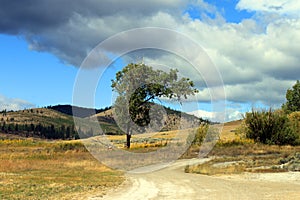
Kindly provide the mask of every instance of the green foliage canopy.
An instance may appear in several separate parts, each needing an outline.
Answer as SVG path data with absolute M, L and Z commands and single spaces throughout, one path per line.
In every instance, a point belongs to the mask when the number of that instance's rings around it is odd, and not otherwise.
M 150 66 L 141 63 L 139 64 L 135 64 L 131 63 L 120 71 L 116 73 L 116 78 L 112 82 L 112 88 L 118 95 L 114 107 L 118 125 L 125 131 L 127 135 L 130 134 L 131 128 L 134 124 L 140 127 L 144 127 L 150 123 L 150 116 L 149 114 L 150 108 L 154 106 L 155 101 L 162 97 L 171 99 L 175 99 L 181 102 L 183 98 L 187 99 L 189 95 L 193 95 L 199 91 L 194 87 L 194 83 L 188 78 L 178 78 L 178 69 L 172 69 L 168 72 L 160 70 L 155 70 Z M 156 115 L 151 117 L 158 117 L 159 113 Z
M 286 93 L 286 100 L 287 100 L 286 104 L 282 104 L 284 105 L 282 106 L 285 111 L 289 113 L 297 111 L 300 111 L 300 82 L 298 79 L 297 81 L 293 87 L 291 88 L 293 89 L 288 89 Z
M 260 111 L 252 110 L 252 112 L 248 112 L 245 117 L 246 131 L 246 137 L 265 144 L 269 144 L 284 145 L 288 144 L 293 145 L 297 145 L 299 137 L 298 129 L 293 128 L 291 121 L 286 114 L 279 110 L 275 111 L 269 109 L 268 111 L 264 110 Z

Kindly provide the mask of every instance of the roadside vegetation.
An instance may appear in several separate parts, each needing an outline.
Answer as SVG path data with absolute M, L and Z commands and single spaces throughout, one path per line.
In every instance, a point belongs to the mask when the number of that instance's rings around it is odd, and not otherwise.
M 255 173 L 264 172 L 277 172 L 300 171 L 300 145 L 296 145 L 293 141 L 289 144 L 283 144 L 279 145 L 278 141 L 273 144 L 269 142 L 265 143 L 255 139 L 247 137 L 248 128 L 246 125 L 245 120 L 240 120 L 242 121 L 231 122 L 224 124 L 223 130 L 219 137 L 220 137 L 212 150 L 207 156 L 213 158 L 210 161 L 199 165 L 186 166 L 185 172 L 190 173 L 196 173 L 208 175 L 234 174 L 238 173 L 249 172 Z M 198 129 L 198 133 L 194 139 L 191 146 L 188 150 L 181 158 L 191 158 L 198 157 L 199 150 L 205 136 L 207 129 Z
M 197 173 L 209 175 L 226 174 L 231 174 L 247 172 L 252 172 L 256 173 L 261 172 L 277 172 L 300 171 L 300 149 L 299 140 L 300 130 L 298 129 L 298 113 L 292 113 L 287 115 L 282 112 L 269 110 L 270 111 L 254 111 L 254 113 L 247 113 L 245 119 L 232 125 L 232 122 L 224 125 L 223 131 L 220 135 L 220 138 L 212 150 L 207 156 L 213 159 L 210 161 L 199 165 L 191 166 L 186 166 L 185 172 L 190 173 Z M 198 153 L 201 145 L 197 141 L 202 141 L 205 131 L 201 134 L 197 134 L 190 149 L 183 155 L 183 158 L 189 158 L 198 157 Z M 280 123 L 273 126 L 273 122 Z
M 247 172 L 277 172 L 300 171 L 300 82 L 297 81 L 293 88 L 287 90 L 286 96 L 287 102 L 282 105 L 282 109 L 274 110 L 271 108 L 267 110 L 256 110 L 254 109 L 250 112 L 246 113 L 243 120 L 232 126 L 232 122 L 225 125 L 219 141 L 216 144 L 214 148 L 209 154 L 214 159 L 203 164 L 192 166 L 186 166 L 185 172 L 192 173 L 197 173 L 210 175 L 223 174 L 229 174 Z M 196 155 L 200 145 L 197 145 L 190 148 L 183 157 L 193 157 Z M 203 133 L 195 138 L 192 144 L 203 141 Z M 233 132 L 235 137 L 228 138 Z
M 263 172 L 279 172 L 296 171 L 300 171 L 300 146 L 295 146 L 285 145 L 281 146 L 275 145 L 269 145 L 258 143 L 256 143 L 252 140 L 237 139 L 232 141 L 222 141 L 218 142 L 212 151 L 207 155 L 213 159 L 203 164 L 190 166 L 186 166 L 185 172 L 192 173 L 196 173 L 208 175 L 234 174 L 246 172 L 258 173 Z M 197 149 L 195 148 L 192 150 L 190 150 L 189 157 L 196 157 Z

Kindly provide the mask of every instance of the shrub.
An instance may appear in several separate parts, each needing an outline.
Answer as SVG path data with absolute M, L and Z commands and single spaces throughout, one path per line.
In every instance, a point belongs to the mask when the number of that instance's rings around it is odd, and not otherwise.
M 196 133 L 192 133 L 188 136 L 187 141 L 188 144 L 191 145 L 201 145 L 203 142 L 205 138 L 207 140 L 205 141 L 210 141 L 214 140 L 216 136 L 215 131 L 212 131 L 212 128 L 209 128 L 209 125 L 205 124 L 201 124 L 199 128 L 197 128 Z
M 206 133 L 207 132 L 203 130 L 207 128 L 202 125 L 196 130 L 195 134 L 194 132 L 192 132 L 190 133 L 187 138 L 187 144 L 189 145 L 193 145 L 197 144 L 200 145 L 203 141 L 204 137 Z
M 274 111 L 271 109 L 265 110 L 260 111 L 252 110 L 252 112 L 246 113 L 245 119 L 246 129 L 246 137 L 265 144 L 270 144 L 283 145 L 287 144 L 294 145 L 296 144 L 299 137 L 299 135 L 296 131 L 291 125 L 291 123 L 287 115 L 283 112 L 279 110 L 278 111 Z
M 288 115 L 290 126 L 294 133 L 298 135 L 298 139 L 297 137 L 298 140 L 295 142 L 298 144 L 300 144 L 300 112 L 294 112 Z
M 78 142 L 76 141 L 69 141 L 67 142 L 63 142 L 57 143 L 54 147 L 55 150 L 58 151 L 77 150 L 86 151 L 87 151 L 83 143 L 79 141 Z
M 286 94 L 286 98 L 287 102 L 286 103 L 282 105 L 283 110 L 285 110 L 285 112 L 289 113 L 297 111 L 300 111 L 300 82 L 298 79 L 294 86 L 290 89 L 287 90 Z

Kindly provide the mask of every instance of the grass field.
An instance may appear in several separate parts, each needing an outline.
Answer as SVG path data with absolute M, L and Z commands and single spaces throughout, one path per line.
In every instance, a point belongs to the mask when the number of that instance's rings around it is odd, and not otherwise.
M 220 140 L 224 141 L 228 141 L 233 140 L 238 138 L 238 135 L 236 134 L 242 122 L 242 120 L 236 120 L 238 121 L 229 122 L 224 124 L 222 131 L 220 135 Z
M 4 134 L 0 135 L 0 199 L 86 199 L 88 195 L 96 194 L 100 196 L 104 195 L 108 189 L 119 186 L 124 180 L 122 172 L 112 170 L 99 163 L 99 161 L 92 157 L 83 144 L 79 141 L 50 141 L 35 139 L 20 139 L 16 136 Z M 280 167 L 294 159 L 295 155 L 299 157 L 300 147 L 284 146 L 274 146 L 257 144 L 252 140 L 245 139 L 236 134 L 242 121 L 236 121 L 225 124 L 216 145 L 208 155 L 214 157 L 212 161 L 199 165 L 186 167 L 185 172 L 213 175 L 218 174 L 227 174 L 247 172 L 276 172 L 287 171 L 288 167 Z M 171 143 L 180 145 L 187 137 L 192 130 L 161 132 L 154 134 L 150 133 L 132 136 L 132 148 L 128 151 L 135 152 L 145 152 L 154 151 Z M 124 134 L 120 136 L 107 136 L 110 141 L 118 148 L 125 149 L 124 145 L 126 137 Z M 181 158 L 185 158 L 198 157 L 199 146 L 192 146 Z
M 168 131 L 166 132 L 148 133 L 136 135 L 133 135 L 131 139 L 131 149 L 133 150 L 147 148 L 153 148 L 154 150 L 158 148 L 163 147 L 170 143 L 185 143 L 185 141 L 187 137 L 191 130 L 182 130 L 178 131 Z M 106 137 L 112 142 L 113 146 L 114 145 L 119 148 L 123 148 L 126 149 L 125 147 L 126 135 L 111 135 Z
M 188 129 L 182 130 L 171 131 L 152 133 L 148 133 L 136 135 L 133 135 L 131 141 L 131 149 L 136 150 L 136 149 L 151 148 L 155 150 L 158 148 L 166 146 L 166 144 L 171 143 L 186 143 L 186 140 L 189 134 L 191 134 L 194 129 Z M 244 143 L 246 140 L 241 141 L 241 137 L 236 134 L 242 122 L 243 121 L 239 120 L 233 122 L 225 123 L 222 128 L 222 132 L 220 133 L 218 143 L 222 144 L 238 142 Z M 126 135 L 108 135 L 107 137 L 112 143 L 114 145 L 119 148 L 125 148 Z M 248 142 L 252 143 L 254 142 L 249 140 Z
M 121 172 L 114 171 L 102 165 L 89 154 L 81 143 L 76 141 L 64 142 L 48 142 L 39 140 L 27 139 L 0 139 L 0 199 L 78 199 L 86 199 L 87 195 L 96 194 L 102 196 L 110 187 L 116 187 L 125 180 Z
M 24 138 L 11 134 L 0 134 L 0 199 L 86 199 L 88 195 L 95 194 L 100 196 L 105 194 L 106 191 L 113 187 L 117 187 L 125 180 L 122 172 L 112 170 L 99 163 L 86 149 L 84 145 L 79 141 L 49 141 L 40 139 Z M 164 132 L 153 134 L 136 135 L 132 137 L 132 152 L 148 152 L 164 146 L 171 142 L 176 143 L 182 140 L 182 136 L 186 137 L 188 132 L 184 132 L 177 135 L 179 131 L 172 131 L 170 132 Z M 119 148 L 124 148 L 124 144 L 126 136 L 108 136 L 111 141 Z M 14 121 L 24 120 L 18 117 L 18 113 L 14 113 Z

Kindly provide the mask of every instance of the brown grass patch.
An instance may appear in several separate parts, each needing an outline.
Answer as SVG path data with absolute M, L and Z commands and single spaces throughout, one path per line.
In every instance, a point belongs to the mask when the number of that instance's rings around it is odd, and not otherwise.
M 0 187 L 0 199 L 86 199 L 88 195 L 92 194 L 103 195 L 111 187 L 115 187 L 122 183 L 124 179 L 121 172 L 114 171 L 101 164 L 89 154 L 89 152 L 85 151 L 77 144 L 73 146 L 67 145 L 71 149 L 63 149 L 67 146 L 61 142 L 48 143 L 50 142 L 29 143 L 23 146 L 18 143 L 5 144 L 3 141 L 0 145 L 0 184 L 4 187 Z
M 225 141 L 229 140 L 233 140 L 239 137 L 237 135 L 236 133 L 240 127 L 242 123 L 242 120 L 238 120 L 236 121 L 229 122 L 224 124 L 222 131 L 220 135 L 220 139 Z

